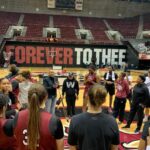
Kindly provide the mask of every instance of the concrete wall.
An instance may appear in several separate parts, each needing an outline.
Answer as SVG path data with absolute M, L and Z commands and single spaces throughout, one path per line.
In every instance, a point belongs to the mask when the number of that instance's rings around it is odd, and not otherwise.
M 138 3 L 125 1 L 113 0 L 84 0 L 83 11 L 65 10 L 60 10 L 48 9 L 47 6 L 47 0 L 0 0 L 0 10 L 3 11 L 23 12 L 32 13 L 38 13 L 55 14 L 59 14 L 80 16 L 99 17 L 112 17 L 110 18 L 130 17 L 145 13 L 150 13 L 150 3 Z M 36 8 L 39 8 L 39 11 L 36 11 Z

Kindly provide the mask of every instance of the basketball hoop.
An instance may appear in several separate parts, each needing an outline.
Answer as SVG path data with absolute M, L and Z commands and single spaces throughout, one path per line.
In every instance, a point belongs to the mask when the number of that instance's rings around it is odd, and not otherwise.
M 3 51 L 3 57 L 5 61 L 3 67 L 5 68 L 9 66 L 11 57 L 12 56 L 12 52 L 11 51 L 9 52 Z

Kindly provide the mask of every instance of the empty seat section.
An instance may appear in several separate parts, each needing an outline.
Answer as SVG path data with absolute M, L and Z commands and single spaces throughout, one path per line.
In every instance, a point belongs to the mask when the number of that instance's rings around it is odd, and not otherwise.
M 133 18 L 117 19 L 107 19 L 107 21 L 112 28 L 114 30 L 118 31 L 126 38 L 136 38 L 136 36 L 138 31 L 139 21 L 139 17 L 135 17 Z
M 25 14 L 24 20 L 23 22 L 23 26 L 27 26 L 27 30 L 26 35 L 28 37 L 42 37 L 43 28 L 46 27 L 48 27 L 49 21 L 49 17 L 48 15 L 38 14 Z
M 18 13 L 2 12 L 0 12 L 0 19 L 1 17 L 0 22 L 0 34 L 6 34 L 7 30 L 8 30 L 9 26 L 16 25 L 17 25 L 17 24 L 19 20 L 20 14 Z

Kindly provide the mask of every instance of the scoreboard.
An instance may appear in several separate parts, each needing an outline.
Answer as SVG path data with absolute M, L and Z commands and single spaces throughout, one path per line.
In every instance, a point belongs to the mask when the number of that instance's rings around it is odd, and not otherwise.
M 79 10 L 83 10 L 83 0 L 47 0 L 48 3 L 47 4 L 48 8 L 52 8 L 65 9 L 70 9 Z

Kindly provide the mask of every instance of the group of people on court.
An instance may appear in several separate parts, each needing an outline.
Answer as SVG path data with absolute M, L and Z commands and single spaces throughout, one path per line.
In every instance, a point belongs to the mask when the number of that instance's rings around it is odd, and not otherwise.
M 108 94 L 109 92 L 109 106 L 108 111 L 110 114 L 111 112 L 115 119 L 116 118 L 118 117 L 119 122 L 117 123 L 119 124 L 123 123 L 124 119 L 125 108 L 127 99 L 129 100 L 130 108 L 129 116 L 126 125 L 121 128 L 130 128 L 130 126 L 137 112 L 138 119 L 137 122 L 137 126 L 134 132 L 135 134 L 139 133 L 141 129 L 142 123 L 148 121 L 150 102 L 150 70 L 148 70 L 148 74 L 146 76 L 144 75 L 140 75 L 137 77 L 135 85 L 133 87 L 132 80 L 132 76 L 130 75 L 130 71 L 127 70 L 127 72 L 122 72 L 118 75 L 114 72 L 112 67 L 110 65 L 107 72 L 104 75 L 104 79 L 105 87 L 107 91 Z M 92 73 L 89 68 L 89 74 L 85 76 L 85 92 L 87 91 L 86 87 L 87 88 L 91 86 L 99 83 L 99 79 L 96 74 L 94 68 Z M 149 122 L 145 124 L 143 132 L 140 143 L 139 148 L 141 150 L 145 149 L 146 145 L 146 138 L 149 134 L 149 132 L 150 122 Z M 92 82 L 91 80 L 89 81 L 87 77 L 93 74 Z M 113 95 L 115 95 L 113 107 L 112 109 L 112 106 Z M 83 111 L 85 110 L 84 105 L 84 104 L 87 101 L 83 102 Z M 84 94 L 84 96 L 85 101 L 86 99 Z M 145 117 L 144 114 L 144 109 L 145 111 Z M 89 82 L 91 83 L 89 85 L 88 81 Z
M 62 98 L 66 97 L 67 107 L 67 112 L 69 116 L 73 116 L 70 121 L 68 141 L 71 150 L 117 150 L 120 142 L 118 125 L 115 118 L 119 117 L 119 123 L 123 123 L 126 101 L 126 99 L 132 94 L 131 108 L 128 121 L 125 128 L 129 128 L 136 113 L 138 114 L 138 120 L 136 132 L 139 132 L 144 118 L 144 108 L 149 106 L 149 89 L 148 77 L 145 82 L 145 76 L 142 75 L 138 76 L 136 85 L 132 88 L 130 78 L 122 71 L 118 76 L 113 70 L 111 66 L 108 70 L 104 75 L 104 85 L 100 85 L 100 78 L 96 73 L 96 69 L 94 65 L 90 65 L 88 69 L 89 73 L 85 75 L 84 83 L 85 87 L 83 97 L 83 113 L 75 115 L 75 102 L 79 94 L 79 84 L 73 73 L 69 73 L 67 79 L 64 80 L 62 87 Z M 64 143 L 63 138 L 64 136 L 62 122 L 55 114 L 55 109 L 57 94 L 57 90 L 60 86 L 58 80 L 54 75 L 54 71 L 50 69 L 48 76 L 43 78 L 43 84 L 35 83 L 36 81 L 32 79 L 30 71 L 22 71 L 20 74 L 18 69 L 13 64 L 10 68 L 11 73 L 7 76 L 0 79 L 0 149 L 7 150 L 64 150 Z M 147 144 L 150 143 L 149 138 L 149 133 L 150 121 L 145 124 L 139 147 L 140 150 L 144 150 Z M 113 114 L 111 115 L 102 112 L 102 106 L 106 101 L 107 92 L 109 95 L 109 107 L 108 112 Z M 114 107 L 112 107 L 112 100 L 115 93 Z M 150 70 L 148 76 L 150 79 Z M 12 72 L 13 67 L 13 74 Z
M 134 118 L 137 112 L 138 119 L 137 122 L 137 127 L 134 132 L 137 133 L 139 133 L 143 122 L 149 121 L 148 120 L 149 111 L 150 103 L 150 71 L 149 69 L 148 74 L 145 78 L 145 75 L 140 75 L 137 77 L 135 85 L 133 87 L 132 81 L 132 77 L 129 72 L 128 70 L 127 73 L 123 72 L 122 72 L 118 75 L 112 71 L 112 69 L 113 68 L 109 67 L 109 70 L 106 74 L 105 72 L 104 78 L 106 82 L 105 86 L 109 94 L 109 101 L 110 99 L 109 107 L 108 111 L 112 113 L 115 118 L 119 117 L 119 124 L 123 123 L 124 119 L 124 115 L 126 103 L 127 98 L 129 101 L 130 107 L 129 116 L 127 120 L 127 124 L 122 128 L 130 128 L 131 123 L 132 123 Z M 113 112 L 112 109 L 112 98 L 115 93 L 115 95 L 113 108 Z M 146 110 L 145 113 L 145 118 L 144 115 L 144 109 Z M 116 89 L 116 93 L 115 91 Z

